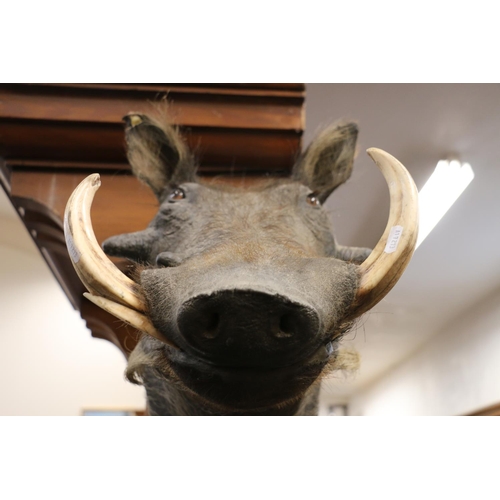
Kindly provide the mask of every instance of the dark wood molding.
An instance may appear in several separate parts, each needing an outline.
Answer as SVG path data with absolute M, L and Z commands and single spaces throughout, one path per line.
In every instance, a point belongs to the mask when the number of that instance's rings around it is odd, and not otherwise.
M 500 403 L 497 403 L 497 404 L 486 407 L 472 413 L 466 415 L 469 416 L 500 416 Z
M 0 89 L 0 155 L 15 169 L 49 167 L 55 163 L 96 170 L 106 163 L 108 169 L 122 170 L 127 168 L 124 146 L 122 117 L 130 111 L 144 112 L 151 111 L 153 104 L 167 100 L 170 120 L 183 131 L 189 145 L 199 157 L 201 174 L 221 173 L 235 175 L 267 172 L 281 174 L 289 172 L 301 143 L 304 121 L 303 105 L 305 92 L 303 84 L 200 85 L 160 84 L 152 85 L 130 84 L 1 84 Z
M 7 194 L 10 194 L 11 190 L 11 168 L 7 164 L 4 158 L 0 157 L 0 184 Z

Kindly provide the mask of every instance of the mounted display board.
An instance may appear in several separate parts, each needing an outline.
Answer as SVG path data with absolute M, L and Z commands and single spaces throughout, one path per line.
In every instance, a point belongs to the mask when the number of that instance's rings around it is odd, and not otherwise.
M 301 138 L 304 128 L 304 107 L 305 89 L 303 84 L 208 84 L 204 85 L 176 84 L 0 84 L 0 180 L 49 266 L 75 308 L 79 309 L 93 336 L 110 340 L 127 355 L 137 342 L 140 333 L 124 325 L 119 325 L 115 319 L 83 298 L 84 288 L 73 269 L 65 246 L 62 222 L 65 205 L 72 191 L 86 175 L 96 172 L 101 174 L 102 186 L 96 196 L 92 210 L 95 234 L 99 242 L 112 235 L 144 229 L 157 210 L 156 200 L 152 193 L 132 176 L 125 155 L 122 117 L 129 112 L 145 112 L 167 101 L 169 117 L 181 130 L 198 157 L 201 176 L 220 175 L 229 182 L 252 182 L 256 176 L 288 174 L 301 147 Z M 129 263 L 115 259 L 116 263 L 127 273 Z

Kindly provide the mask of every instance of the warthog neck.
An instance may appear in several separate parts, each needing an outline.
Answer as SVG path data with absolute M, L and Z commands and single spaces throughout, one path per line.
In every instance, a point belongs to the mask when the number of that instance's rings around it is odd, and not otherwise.
M 180 388 L 174 383 L 157 373 L 155 369 L 147 368 L 142 372 L 143 382 L 147 395 L 147 406 L 148 414 L 154 416 L 210 416 L 219 415 L 236 416 L 240 415 L 299 416 L 316 416 L 318 412 L 318 404 L 320 385 L 316 383 L 308 389 L 301 399 L 275 407 L 255 410 L 246 410 L 238 411 L 215 407 L 205 402 L 194 394 Z

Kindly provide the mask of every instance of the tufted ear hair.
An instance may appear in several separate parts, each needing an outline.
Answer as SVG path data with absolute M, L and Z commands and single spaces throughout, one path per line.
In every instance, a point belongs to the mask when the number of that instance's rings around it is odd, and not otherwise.
M 355 123 L 339 123 L 325 130 L 317 137 L 311 143 L 298 159 L 293 170 L 292 177 L 310 187 L 317 195 L 322 203 L 331 193 L 331 192 L 350 177 L 354 160 L 358 130 Z
M 154 192 L 159 199 L 166 187 L 185 182 L 194 181 L 196 171 L 194 159 L 187 146 L 174 127 L 169 125 L 159 118 L 148 115 L 134 113 L 130 113 L 123 118 L 126 126 L 125 133 L 127 148 L 127 156 L 133 172 L 139 179 L 147 184 Z

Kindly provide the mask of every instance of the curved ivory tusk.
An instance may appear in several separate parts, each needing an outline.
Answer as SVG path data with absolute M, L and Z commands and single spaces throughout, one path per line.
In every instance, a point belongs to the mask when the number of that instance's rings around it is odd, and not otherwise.
M 175 345 L 160 334 L 146 316 L 134 310 L 105 298 L 88 293 L 84 293 L 85 297 L 99 307 L 121 320 L 135 328 L 175 348 Z
M 390 208 L 389 219 L 383 235 L 369 257 L 359 266 L 360 278 L 360 283 L 357 294 L 351 313 L 355 317 L 360 315 L 376 305 L 394 286 L 400 278 L 411 259 L 416 244 L 418 233 L 418 193 L 412 178 L 404 166 L 395 158 L 386 152 L 376 148 L 371 148 L 366 151 L 379 168 L 384 176 L 389 187 L 390 199 Z
M 64 229 L 67 246 L 74 267 L 82 282 L 91 294 L 100 296 L 122 304 L 137 311 L 146 311 L 146 305 L 140 286 L 122 273 L 108 258 L 104 253 L 96 240 L 91 223 L 90 210 L 94 195 L 100 186 L 100 174 L 92 174 L 82 181 L 75 190 L 67 203 L 64 220 Z

